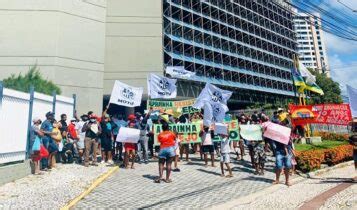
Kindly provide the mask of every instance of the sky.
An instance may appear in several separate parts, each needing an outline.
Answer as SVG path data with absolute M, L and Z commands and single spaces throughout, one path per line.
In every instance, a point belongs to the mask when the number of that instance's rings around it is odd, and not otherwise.
M 327 51 L 331 73 L 331 78 L 339 83 L 342 90 L 342 95 L 346 95 L 346 84 L 347 84 L 357 89 L 357 41 L 352 41 L 344 39 L 330 33 L 324 32 L 324 36 L 325 44 Z M 307 3 L 311 3 L 319 6 L 330 12 L 334 15 L 338 15 L 338 17 L 343 19 L 354 25 L 356 27 L 352 28 L 357 35 L 357 12 L 354 12 L 343 5 L 336 0 L 293 0 L 294 4 L 299 5 L 305 9 L 309 9 L 300 3 L 302 1 Z M 352 9 L 357 10 L 357 0 L 339 0 L 343 3 Z M 332 23 L 337 24 L 334 19 L 330 16 L 321 14 L 321 18 Z M 347 27 L 340 24 L 338 25 L 345 28 Z M 322 27 L 324 27 L 324 23 L 322 23 Z

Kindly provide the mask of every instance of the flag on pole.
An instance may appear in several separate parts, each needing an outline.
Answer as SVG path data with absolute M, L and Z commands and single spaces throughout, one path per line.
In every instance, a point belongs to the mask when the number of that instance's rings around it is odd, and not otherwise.
M 133 107 L 140 106 L 141 104 L 142 96 L 143 92 L 143 88 L 133 87 L 119 81 L 115 81 L 115 82 L 111 95 L 109 103 L 120 105 L 128 107 Z
M 298 70 L 300 73 L 300 74 L 304 80 L 304 85 L 302 82 L 298 91 L 298 92 L 302 93 L 305 91 L 303 90 L 308 90 L 312 92 L 314 92 L 321 95 L 324 95 L 324 93 L 322 89 L 316 84 L 316 77 L 304 66 L 302 62 L 299 61 Z
M 357 89 L 350 87 L 352 86 L 347 85 L 347 90 L 349 98 L 349 102 L 352 114 L 353 117 L 357 117 Z
M 172 76 L 172 77 L 183 78 L 190 78 L 196 75 L 194 74 L 196 73 L 187 70 L 183 67 L 185 66 L 167 66 L 166 69 L 166 73 Z
M 210 103 L 214 103 L 218 102 L 220 103 L 227 104 L 227 102 L 231 96 L 232 94 L 232 92 L 230 91 L 224 90 L 217 87 L 211 84 L 207 83 L 205 87 L 200 94 L 196 100 L 196 103 L 192 106 L 195 108 L 199 109 L 203 107 L 206 102 Z
M 154 74 L 150 74 L 148 82 L 148 88 L 149 96 L 153 99 L 159 98 L 166 99 L 176 98 L 177 94 L 177 88 L 176 84 L 177 80 L 176 79 L 172 79 L 161 76 L 156 75 Z
M 205 88 L 202 91 L 196 101 L 193 107 L 198 109 L 203 108 L 204 110 L 204 124 L 208 126 L 209 126 L 214 122 L 223 122 L 225 117 L 226 112 L 229 111 L 229 110 L 226 104 L 230 97 L 231 97 L 232 93 L 231 91 L 223 90 L 215 86 L 210 84 L 206 84 Z

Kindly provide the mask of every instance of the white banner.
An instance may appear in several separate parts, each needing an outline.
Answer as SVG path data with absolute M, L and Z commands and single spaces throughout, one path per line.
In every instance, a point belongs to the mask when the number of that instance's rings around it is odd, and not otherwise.
M 214 132 L 215 134 L 219 134 L 228 135 L 228 125 L 226 124 L 220 123 L 216 123 L 215 126 Z
M 133 87 L 119 81 L 115 81 L 115 82 L 110 99 L 109 103 L 111 103 L 128 107 L 133 107 L 140 106 L 141 104 L 142 96 L 143 92 L 143 88 Z
M 148 82 L 148 86 L 149 94 L 152 99 L 162 98 L 163 99 L 167 99 L 176 98 L 177 94 L 177 88 L 176 84 L 177 80 L 176 79 L 172 79 L 161 76 L 156 75 L 154 74 L 150 74 L 150 77 Z
M 139 129 L 135 129 L 131 128 L 121 127 L 119 130 L 119 134 L 117 135 L 116 142 L 134 143 L 137 143 L 139 141 L 140 135 L 140 131 Z
M 167 66 L 166 69 L 166 73 L 171 75 L 172 77 L 185 78 L 190 78 L 196 75 L 194 74 L 196 73 L 187 70 L 183 67 L 185 66 Z
M 195 105 L 194 103 L 193 107 L 198 109 L 202 108 L 205 104 L 206 103 L 220 103 L 227 104 L 227 102 L 231 96 L 232 94 L 232 92 L 231 91 L 223 90 L 213 85 L 207 83 L 205 87 L 202 91 L 197 99 Z
M 349 98 L 349 102 L 351 110 L 352 115 L 353 117 L 357 117 L 357 89 L 350 87 L 352 86 L 347 85 L 347 90 Z

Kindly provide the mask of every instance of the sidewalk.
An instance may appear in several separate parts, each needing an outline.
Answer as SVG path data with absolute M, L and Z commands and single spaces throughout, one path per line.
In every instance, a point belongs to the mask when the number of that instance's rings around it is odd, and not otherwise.
M 244 197 L 221 205 L 215 206 L 211 209 L 233 209 L 237 210 L 242 209 L 299 209 L 304 204 L 310 201 L 310 200 L 326 191 L 339 185 L 344 182 L 348 182 L 350 178 L 356 176 L 355 170 L 353 165 L 349 165 L 349 166 L 332 170 L 320 175 L 310 178 L 306 178 L 290 187 L 287 187 L 283 185 L 277 185 L 267 189 L 257 194 Z M 347 209 L 352 209 L 357 207 L 357 187 L 355 183 L 351 186 L 339 193 L 329 198 L 320 209 L 338 209 L 342 208 Z
M 67 165 L 58 164 L 57 168 L 49 172 L 45 172 L 44 175 L 30 175 L 26 177 L 4 185 L 0 187 L 0 209 L 18 209 L 22 208 L 31 209 L 58 209 L 77 196 L 91 184 L 96 178 L 110 169 L 110 167 L 101 166 L 95 167 L 90 167 L 86 168 L 80 165 L 74 164 L 65 164 Z

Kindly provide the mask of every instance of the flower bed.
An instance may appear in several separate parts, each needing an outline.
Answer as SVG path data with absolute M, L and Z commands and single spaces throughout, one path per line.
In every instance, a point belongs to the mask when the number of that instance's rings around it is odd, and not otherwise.
M 351 160 L 353 156 L 353 146 L 351 145 L 342 145 L 337 147 L 326 149 L 316 150 L 300 151 L 302 152 L 297 151 L 296 154 L 297 168 L 303 172 L 308 172 L 319 169 L 321 168 L 321 164 L 326 164 L 330 166 L 333 165 L 346 161 Z
M 326 140 L 343 141 L 347 141 L 349 139 L 349 135 L 347 134 L 341 134 L 329 132 L 318 131 L 314 131 L 316 132 L 313 132 L 313 136 L 320 136 L 322 140 Z

